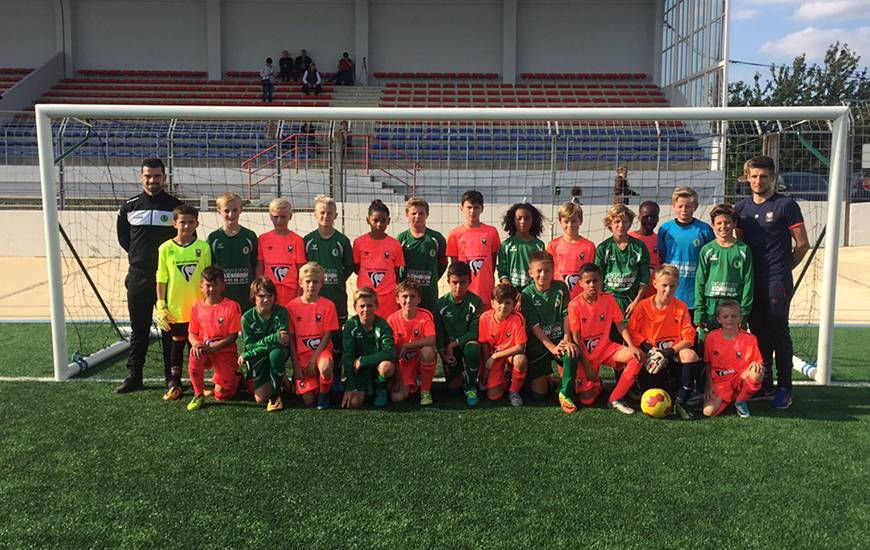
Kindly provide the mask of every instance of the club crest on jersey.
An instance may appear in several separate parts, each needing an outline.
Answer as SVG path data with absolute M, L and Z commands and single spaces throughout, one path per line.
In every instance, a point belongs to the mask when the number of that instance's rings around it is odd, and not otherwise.
M 384 279 L 386 274 L 385 272 L 381 271 L 375 272 L 369 272 L 369 278 L 374 288 L 377 289 Z
M 224 317 L 218 317 L 217 320 L 219 325 L 223 325 L 224 321 Z
M 471 259 L 468 263 L 473 276 L 477 276 L 483 268 L 484 263 L 484 259 Z
M 694 239 L 692 242 L 693 246 L 697 248 L 701 246 L 701 241 L 698 239 Z
M 576 286 L 580 279 L 580 276 L 577 274 L 569 274 L 564 277 L 564 281 L 568 288 L 570 292 Z
M 303 339 L 303 342 L 306 347 L 311 350 L 315 350 L 321 343 L 321 337 L 316 337 L 314 338 L 307 338 Z
M 433 249 L 429 251 L 429 252 L 430 257 L 435 257 L 436 255 L 436 251 Z
M 419 330 L 418 328 L 414 328 L 413 331 L 413 333 L 415 337 L 419 337 Z
M 250 253 L 250 248 L 248 245 L 244 245 L 242 249 L 243 254 L 247 255 L 248 254 Z
M 169 221 L 169 217 L 165 214 L 164 214 L 160 216 L 160 221 L 164 223 L 168 222 Z
M 185 278 L 185 280 L 189 282 L 193 275 L 196 270 L 197 264 L 181 264 L 177 265 L 180 272 Z
M 292 245 L 288 245 L 287 248 L 288 253 L 293 253 L 294 249 L 294 246 Z
M 582 261 L 586 260 L 585 259 L 585 252 L 580 252 L 579 255 L 579 259 Z
M 774 213 L 771 211 L 768 212 L 766 212 L 765 217 L 765 221 L 769 223 L 774 221 Z
M 508 338 L 512 337 L 511 336 L 511 332 L 510 331 L 506 331 L 505 333 L 505 337 Z
M 272 269 L 273 274 L 279 283 L 284 281 L 288 274 L 289 274 L 290 268 L 285 266 L 273 266 Z
M 384 257 L 386 258 L 390 258 L 390 252 L 388 251 L 384 251 Z
M 739 360 L 743 355 L 741 351 L 737 351 L 736 354 L 736 356 Z
M 481 239 L 481 243 L 484 245 L 488 244 L 487 243 L 487 239 L 486 237 L 482 237 Z
M 339 253 L 338 249 L 332 249 L 331 254 L 336 257 L 340 256 L 339 255 Z
M 316 322 L 320 322 L 322 319 L 322 314 L 316 312 L 315 317 Z
M 201 249 L 197 249 L 195 250 L 195 254 L 197 257 L 201 257 L 202 253 L 202 251 Z
M 604 313 L 600 313 L 599 316 L 599 320 L 601 321 L 605 320 L 605 315 Z

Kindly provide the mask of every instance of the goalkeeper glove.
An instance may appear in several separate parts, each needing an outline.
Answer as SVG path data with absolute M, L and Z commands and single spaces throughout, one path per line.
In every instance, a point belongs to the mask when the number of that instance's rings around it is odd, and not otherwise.
M 171 316 L 170 315 L 165 300 L 158 300 L 156 305 L 157 313 L 156 325 L 159 330 L 166 332 L 170 331 Z
M 653 348 L 648 354 L 647 359 L 644 366 L 650 374 L 656 374 L 668 364 L 668 360 L 662 352 L 657 348 Z

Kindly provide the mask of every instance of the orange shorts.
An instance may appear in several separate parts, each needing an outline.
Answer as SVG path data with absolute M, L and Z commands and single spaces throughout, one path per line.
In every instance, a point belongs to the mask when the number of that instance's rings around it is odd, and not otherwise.
M 485 379 L 482 381 L 486 390 L 501 388 L 506 388 L 508 384 L 508 379 L 506 375 L 505 368 L 507 364 L 507 358 L 502 358 L 496 360 L 491 367 L 487 371 Z
M 216 399 L 221 400 L 223 395 L 232 396 L 235 392 L 241 379 L 237 372 L 238 368 L 238 356 L 235 349 L 226 351 L 222 350 L 216 353 L 206 355 L 198 359 L 191 353 L 189 357 L 189 362 L 201 362 L 203 369 L 214 369 L 212 380 L 214 384 L 220 386 L 224 391 L 215 393 Z
M 730 378 L 720 381 L 714 381 L 713 384 L 715 392 L 724 403 L 729 403 L 734 402 L 743 389 L 747 388 L 753 393 L 760 389 L 761 383 L 746 379 L 742 379 L 740 373 Z
M 412 394 L 417 391 L 417 381 L 420 374 L 420 369 L 421 363 L 419 351 L 413 350 L 406 353 L 404 357 L 400 357 L 398 363 L 400 376 L 394 377 L 396 384 L 400 382 L 409 388 Z
M 294 385 L 296 394 L 300 395 L 318 390 L 321 376 L 318 368 L 313 376 L 304 376 L 300 379 L 294 378 Z M 313 351 L 303 352 L 298 354 L 299 365 L 305 368 L 313 355 Z M 318 355 L 316 363 L 324 356 L 333 358 L 331 350 L 327 350 Z
M 619 351 L 622 346 L 608 339 L 607 340 L 599 344 L 594 350 L 591 355 L 587 356 L 590 366 L 596 369 L 602 365 L 606 365 L 614 368 L 616 364 L 612 359 L 616 352 Z

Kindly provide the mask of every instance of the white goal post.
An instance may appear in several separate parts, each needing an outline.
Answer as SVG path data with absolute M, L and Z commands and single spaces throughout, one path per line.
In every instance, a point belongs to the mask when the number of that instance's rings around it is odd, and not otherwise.
M 335 120 L 418 121 L 611 121 L 824 121 L 831 124 L 832 133 L 827 216 L 819 324 L 816 383 L 830 384 L 837 267 L 844 191 L 847 175 L 847 139 L 850 123 L 848 106 L 827 107 L 651 108 L 449 108 L 259 107 L 177 106 L 40 104 L 35 107 L 50 302 L 54 372 L 55 380 L 63 380 L 78 373 L 78 369 L 69 363 L 65 319 L 62 266 L 57 197 L 55 154 L 52 132 L 52 120 L 62 118 L 224 120 L 297 120 L 302 121 Z

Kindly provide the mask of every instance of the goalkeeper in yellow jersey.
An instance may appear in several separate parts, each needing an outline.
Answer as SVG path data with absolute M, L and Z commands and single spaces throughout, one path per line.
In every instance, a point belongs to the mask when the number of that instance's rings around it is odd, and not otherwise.
M 198 226 L 198 210 L 192 206 L 182 205 L 173 209 L 173 226 L 176 230 L 176 236 L 160 245 L 158 252 L 158 265 L 156 275 L 157 313 L 157 325 L 160 330 L 171 333 L 172 338 L 169 367 L 166 376 L 168 387 L 163 400 L 177 400 L 182 396 L 181 379 L 184 351 L 188 336 L 188 326 L 192 309 L 200 297 L 200 282 L 202 271 L 211 264 L 211 251 L 207 242 L 196 239 L 196 230 Z

